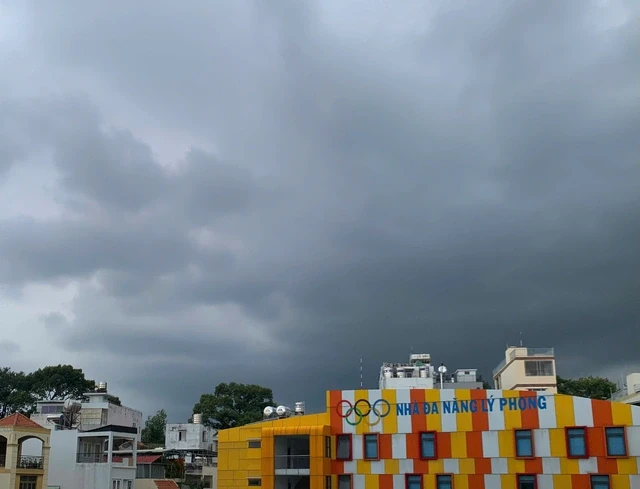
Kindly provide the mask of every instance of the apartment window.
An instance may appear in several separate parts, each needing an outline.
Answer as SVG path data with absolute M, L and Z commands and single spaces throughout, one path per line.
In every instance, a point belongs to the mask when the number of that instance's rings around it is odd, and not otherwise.
M 608 475 L 591 475 L 590 479 L 591 485 L 591 489 L 610 489 L 610 480 Z
M 406 489 L 422 489 L 422 475 L 418 474 L 407 474 L 405 478 L 405 485 Z
M 20 476 L 20 478 L 19 489 L 36 489 L 37 483 L 37 476 Z
M 186 431 L 184 430 L 182 430 L 178 432 L 179 437 L 179 441 L 185 441 L 186 439 Z
M 248 486 L 256 487 L 261 486 L 261 478 L 249 478 L 248 481 Z
M 326 436 L 325 439 L 325 457 L 327 458 L 331 458 L 331 438 L 330 436 Z
M 338 489 L 352 489 L 352 478 L 351 474 L 343 474 L 338 476 Z
M 566 432 L 567 442 L 567 451 L 569 457 L 578 458 L 587 458 L 586 428 L 578 427 L 574 427 L 572 428 L 567 428 Z
M 436 441 L 436 432 L 424 432 L 420 434 L 420 457 L 423 459 L 433 459 L 437 458 Z
M 123 489 L 132 489 L 133 485 L 133 481 L 131 480 L 124 480 L 123 483 Z
M 522 458 L 533 457 L 533 436 L 531 430 L 515 430 L 516 456 Z
M 607 427 L 605 430 L 607 451 L 607 455 L 611 457 L 622 457 L 627 456 L 626 442 L 625 431 L 624 427 Z
M 548 360 L 524 361 L 525 365 L 525 376 L 554 376 L 553 367 L 553 361 Z
M 203 431 L 202 436 L 202 442 L 206 442 L 207 441 L 206 432 L 207 431 Z
M 261 440 L 249 440 L 248 443 L 248 448 L 261 448 Z
M 378 434 L 365 434 L 363 438 L 364 448 L 364 459 L 370 459 L 376 460 L 379 458 L 378 451 Z
M 325 476 L 325 489 L 331 489 L 332 485 L 332 477 L 330 476 Z
M 436 475 L 436 489 L 452 489 L 453 487 L 452 476 L 450 475 Z
M 352 460 L 352 439 L 350 434 L 341 434 L 336 437 L 337 442 L 336 455 L 336 459 L 341 460 Z
M 117 480 L 116 479 L 112 480 L 112 489 L 121 489 L 121 480 Z
M 517 475 L 517 489 L 536 489 L 536 475 Z

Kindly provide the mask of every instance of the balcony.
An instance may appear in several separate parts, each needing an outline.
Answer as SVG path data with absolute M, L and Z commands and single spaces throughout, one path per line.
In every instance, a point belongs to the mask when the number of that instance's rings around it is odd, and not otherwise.
M 43 469 L 44 458 L 41 456 L 20 456 L 17 463 L 17 468 L 26 469 Z
M 185 473 L 191 475 L 200 475 L 203 471 L 203 467 L 212 467 L 216 466 L 216 462 L 213 460 L 197 460 L 191 463 L 185 463 Z
M 105 454 L 99 454 L 81 453 L 77 454 L 76 461 L 78 463 L 87 463 L 91 464 L 102 463 L 106 463 L 109 457 Z
M 512 350 L 509 354 L 508 359 L 506 358 L 495 368 L 494 368 L 492 373 L 494 378 L 506 365 L 517 358 L 544 357 L 555 357 L 554 348 L 529 348 L 519 347 Z

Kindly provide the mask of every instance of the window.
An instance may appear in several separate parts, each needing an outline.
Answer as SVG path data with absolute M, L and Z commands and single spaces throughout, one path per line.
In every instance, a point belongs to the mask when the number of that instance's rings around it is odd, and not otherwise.
M 365 434 L 363 438 L 364 448 L 364 459 L 371 459 L 376 460 L 379 458 L 378 451 L 378 434 Z
M 452 476 L 450 475 L 436 475 L 436 489 L 451 489 L 453 488 L 452 481 Z
M 182 430 L 178 432 L 179 436 L 179 441 L 185 441 L 186 439 L 186 430 Z
M 423 459 L 433 459 L 437 458 L 436 441 L 436 432 L 424 432 L 420 434 L 420 457 Z
M 352 439 L 350 434 L 342 434 L 337 436 L 336 459 L 341 460 L 352 460 L 352 448 L 351 443 Z
M 516 457 L 526 458 L 527 457 L 533 457 L 533 445 L 532 430 L 515 430 L 516 453 Z
M 536 475 L 517 475 L 517 489 L 536 489 Z
M 36 489 L 37 481 L 37 476 L 20 476 L 20 478 L 19 489 Z
M 123 480 L 123 489 L 132 489 L 133 485 L 133 481 L 131 480 Z
M 626 444 L 625 431 L 624 427 L 609 427 L 605 429 L 607 451 L 607 455 L 611 457 L 623 457 L 627 455 Z
M 332 453 L 331 452 L 331 438 L 330 436 L 326 436 L 325 439 L 325 457 L 327 458 L 331 458 Z
M 325 476 L 325 489 L 331 489 L 332 485 L 332 477 L 330 476 Z
M 343 474 L 338 476 L 338 489 L 352 489 L 352 476 L 349 474 Z
M 587 458 L 586 428 L 576 427 L 566 428 L 567 446 L 567 452 L 569 457 L 576 458 Z
M 554 376 L 553 367 L 553 361 L 548 360 L 524 361 L 525 365 L 525 376 Z
M 261 486 L 261 478 L 249 478 L 248 481 L 248 486 L 256 487 Z
M 207 440 L 206 433 L 207 435 L 206 431 L 203 431 L 202 436 L 202 442 L 206 442 Z
M 121 480 L 117 480 L 116 479 L 112 480 L 112 489 L 121 489 Z
M 591 475 L 591 489 L 610 489 L 610 480 L 608 475 Z
M 422 489 L 422 475 L 418 474 L 407 474 L 405 478 L 405 485 L 406 489 Z
M 261 448 L 261 440 L 249 440 L 248 443 L 248 448 Z

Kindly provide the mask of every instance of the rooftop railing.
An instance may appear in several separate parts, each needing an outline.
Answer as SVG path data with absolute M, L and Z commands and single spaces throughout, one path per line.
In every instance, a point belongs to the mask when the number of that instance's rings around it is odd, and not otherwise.
M 518 347 L 509 353 L 508 360 L 506 358 L 500 362 L 500 363 L 492 372 L 494 377 L 505 367 L 507 363 L 512 361 L 516 358 L 537 357 L 555 357 L 554 348 L 520 348 Z

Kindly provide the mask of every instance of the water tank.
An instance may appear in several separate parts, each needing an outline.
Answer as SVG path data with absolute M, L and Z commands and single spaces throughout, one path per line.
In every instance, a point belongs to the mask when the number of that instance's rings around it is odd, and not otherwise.
M 386 378 L 392 378 L 393 374 L 393 372 L 392 368 L 388 367 L 385 367 L 383 370 L 383 376 Z
M 202 414 L 198 413 L 193 415 L 193 424 L 202 424 Z
M 99 382 L 98 385 L 98 390 L 106 392 L 107 390 L 107 383 L 105 382 Z
M 292 410 L 288 407 L 283 405 L 281 405 L 276 408 L 276 413 L 277 415 L 282 417 L 286 417 L 290 416 Z
M 400 378 L 405 378 L 405 370 L 402 368 L 398 368 L 397 371 L 397 377 Z
M 303 402 L 297 402 L 296 401 L 294 411 L 295 409 L 295 414 L 300 415 L 304 414 L 305 410 L 305 403 Z
M 263 413 L 265 417 L 269 417 L 273 416 L 276 411 L 276 409 L 275 408 L 271 406 L 268 406 L 264 408 Z
M 422 378 L 427 378 L 428 376 L 428 372 L 427 367 L 425 367 L 423 366 L 419 368 L 419 377 Z
M 73 399 L 66 399 L 64 403 L 64 409 L 70 411 L 76 411 L 81 409 L 81 404 L 80 402 Z

